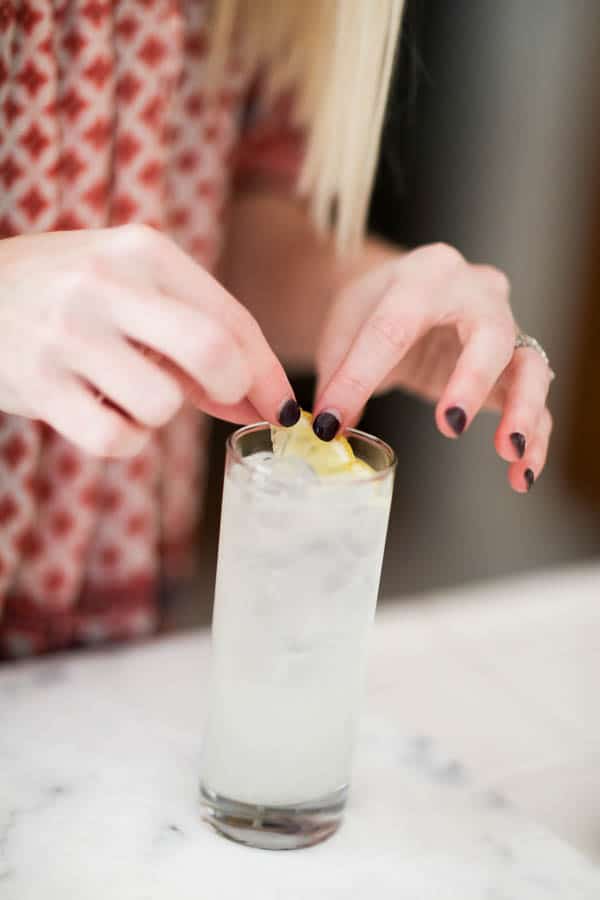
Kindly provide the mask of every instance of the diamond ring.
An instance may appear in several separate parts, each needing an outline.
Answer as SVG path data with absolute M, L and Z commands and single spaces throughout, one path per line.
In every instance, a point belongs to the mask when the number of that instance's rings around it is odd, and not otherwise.
M 556 376 L 550 365 L 548 356 L 541 344 L 534 338 L 523 333 L 519 333 L 516 337 L 514 347 L 515 350 L 523 348 L 531 349 L 537 352 L 541 357 L 549 368 L 551 381 L 552 379 L 553 381 Z

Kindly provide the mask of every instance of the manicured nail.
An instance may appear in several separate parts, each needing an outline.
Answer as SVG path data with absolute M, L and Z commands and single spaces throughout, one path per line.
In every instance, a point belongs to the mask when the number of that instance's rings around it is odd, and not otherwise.
M 527 491 L 530 491 L 534 483 L 535 479 L 534 473 L 531 468 L 527 468 L 524 473 L 524 477 L 527 487 Z
M 333 412 L 323 411 L 315 419 L 313 423 L 313 430 L 319 439 L 327 442 L 332 440 L 336 435 L 340 427 L 340 422 L 337 416 Z
M 526 447 L 526 439 L 522 433 L 515 432 L 510 435 L 511 442 L 517 453 L 519 458 L 522 458 L 524 455 Z
M 290 397 L 282 406 L 279 413 L 279 421 L 282 426 L 287 427 L 291 427 L 297 423 L 301 415 L 300 408 L 296 400 Z
M 467 420 L 466 413 L 462 408 L 455 406 L 446 410 L 445 415 L 446 421 L 455 433 L 457 435 L 461 435 L 465 428 Z

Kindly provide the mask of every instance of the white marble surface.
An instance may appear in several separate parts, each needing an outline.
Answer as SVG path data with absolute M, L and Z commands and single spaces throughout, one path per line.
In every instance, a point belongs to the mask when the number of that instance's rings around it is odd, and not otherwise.
M 548 900 L 599 900 L 600 871 L 589 858 L 600 848 L 600 727 L 596 701 L 600 664 L 600 567 L 493 585 L 380 611 L 373 639 L 369 686 L 351 801 L 344 827 L 333 839 L 311 850 L 276 854 L 239 847 L 214 834 L 200 819 L 197 792 L 202 724 L 206 708 L 209 645 L 206 633 L 177 637 L 139 647 L 60 657 L 0 669 L 0 900 L 113 900 L 239 900 L 304 900 L 311 896 L 332 900 Z

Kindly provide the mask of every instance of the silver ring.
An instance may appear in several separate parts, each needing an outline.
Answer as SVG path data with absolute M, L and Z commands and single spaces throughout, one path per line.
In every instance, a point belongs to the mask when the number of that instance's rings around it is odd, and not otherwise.
M 514 347 L 515 350 L 523 348 L 532 349 L 538 353 L 548 367 L 550 374 L 550 379 L 553 380 L 557 376 L 551 367 L 548 356 L 541 344 L 533 337 L 520 332 L 516 337 Z

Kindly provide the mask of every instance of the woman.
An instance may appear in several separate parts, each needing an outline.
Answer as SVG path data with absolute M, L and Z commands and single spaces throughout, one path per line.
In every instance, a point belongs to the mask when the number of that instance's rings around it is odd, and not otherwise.
M 200 489 L 207 414 L 242 423 L 260 419 L 292 426 L 300 413 L 283 366 L 315 366 L 318 374 L 314 430 L 325 441 L 356 420 L 372 392 L 401 385 L 436 402 L 436 426 L 449 439 L 460 435 L 483 406 L 501 412 L 495 449 L 509 464 L 509 483 L 518 492 L 529 490 L 545 461 L 552 420 L 545 405 L 551 374 L 540 345 L 519 335 L 509 304 L 507 278 L 494 267 L 470 264 L 449 246 L 435 244 L 406 254 L 362 237 L 401 14 L 402 0 L 340 0 L 326 4 L 272 3 L 268 0 L 127 0 L 114 3 L 83 0 L 29 0 L 2 4 L 0 12 L 0 181 L 0 601 L 0 652 L 7 657 L 148 632 L 156 623 L 155 589 L 160 574 L 181 572 Z

